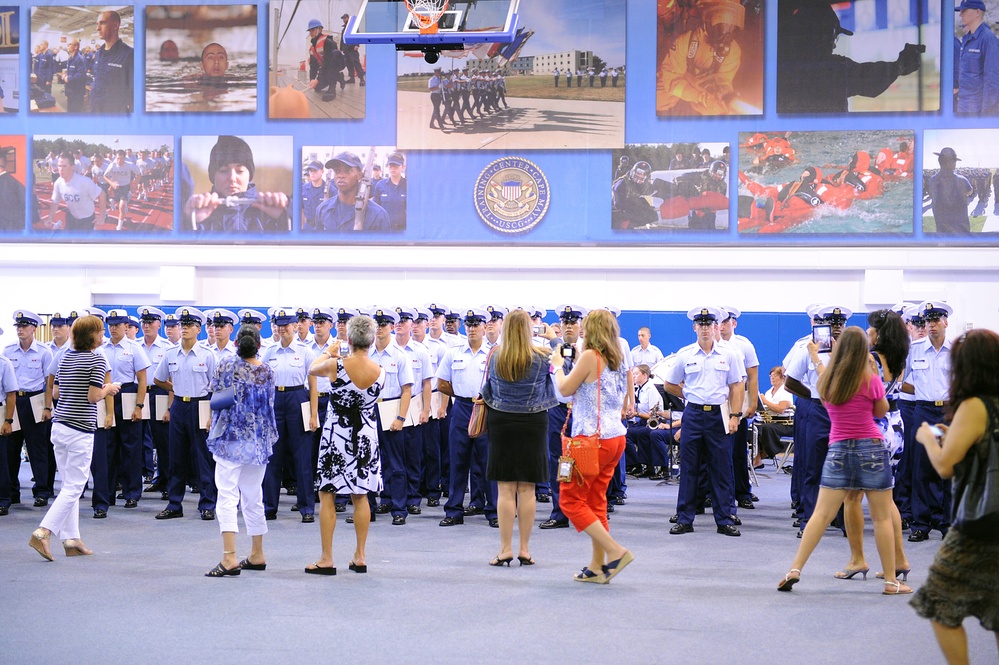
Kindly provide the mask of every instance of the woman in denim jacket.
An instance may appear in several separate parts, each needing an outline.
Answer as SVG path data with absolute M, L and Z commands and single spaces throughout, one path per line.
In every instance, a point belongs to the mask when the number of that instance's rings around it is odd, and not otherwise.
M 530 554 L 529 540 L 536 509 L 535 485 L 549 478 L 547 410 L 557 403 L 550 377 L 549 350 L 533 346 L 531 331 L 531 320 L 527 312 L 517 309 L 505 318 L 502 341 L 490 358 L 481 396 L 488 407 L 487 422 L 489 444 L 486 474 L 489 481 L 497 481 L 498 491 L 497 505 L 501 545 L 499 553 L 489 564 L 495 566 L 509 565 L 513 559 L 512 540 L 514 516 L 518 517 L 520 542 L 517 557 L 521 565 L 531 565 L 535 563 Z

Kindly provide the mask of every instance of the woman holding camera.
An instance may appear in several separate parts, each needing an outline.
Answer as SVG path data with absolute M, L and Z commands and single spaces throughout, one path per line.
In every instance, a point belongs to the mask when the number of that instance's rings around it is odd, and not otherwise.
M 967 637 L 961 623 L 968 616 L 976 617 L 985 629 L 994 633 L 999 646 L 999 577 L 995 574 L 999 555 L 999 516 L 992 512 L 992 518 L 979 525 L 954 523 L 946 535 L 930 569 L 927 581 L 910 602 L 919 615 L 931 620 L 937 640 L 949 663 L 968 663 Z M 994 435 L 999 423 L 999 335 L 989 330 L 975 328 L 953 342 L 950 352 L 951 363 L 948 417 L 952 418 L 950 428 L 940 424 L 933 426 L 924 422 L 916 432 L 916 440 L 925 447 L 931 464 L 943 479 L 953 477 L 972 455 L 979 455 L 985 461 L 991 448 L 999 445 Z M 954 484 L 955 509 L 960 505 L 959 498 L 978 480 L 961 476 Z
M 536 512 L 535 485 L 547 481 L 549 474 L 548 451 L 548 409 L 558 403 L 550 380 L 549 350 L 533 345 L 530 315 L 522 310 L 514 310 L 505 319 L 500 344 L 491 358 L 480 396 L 488 407 L 487 424 L 489 443 L 486 473 L 488 479 L 497 482 L 498 492 L 497 507 L 500 535 L 500 551 L 489 565 L 496 566 L 509 565 L 513 559 L 512 539 L 514 517 L 518 519 L 519 545 L 517 558 L 521 566 L 536 563 L 530 554 L 529 539 Z
M 609 311 L 600 309 L 589 312 L 584 323 L 586 333 L 582 353 L 567 377 L 563 371 L 563 359 L 560 353 L 553 354 L 552 363 L 556 385 L 563 396 L 573 395 L 572 436 L 599 434 L 599 470 L 595 476 L 589 477 L 576 474 L 570 482 L 561 483 L 560 507 L 576 529 L 590 536 L 592 543 L 591 563 L 573 578 L 577 581 L 606 584 L 626 567 L 634 558 L 631 552 L 611 538 L 607 516 L 607 488 L 624 451 L 626 430 L 621 420 L 621 414 L 628 395 L 628 372 L 624 364 L 617 321 Z
M 382 490 L 381 460 L 378 444 L 376 405 L 386 376 L 381 367 L 369 357 L 369 350 L 375 338 L 376 322 L 369 316 L 353 316 L 347 323 L 346 329 L 350 352 L 342 359 L 335 351 L 339 348 L 332 344 L 313 362 L 309 370 L 310 376 L 327 376 L 331 382 L 331 392 L 327 416 L 320 441 L 317 477 L 320 499 L 320 531 L 322 552 L 319 559 L 305 568 L 307 574 L 336 576 L 332 550 L 336 518 L 335 494 L 349 494 L 354 508 L 353 512 L 356 546 L 349 568 L 356 573 L 367 573 L 365 546 L 371 515 L 367 493 Z
M 859 327 L 848 327 L 834 345 L 828 368 L 819 360 L 815 364 L 819 377 L 817 389 L 830 417 L 830 447 L 823 466 L 817 503 L 812 518 L 807 524 L 791 568 L 777 586 L 778 591 L 789 591 L 800 578 L 801 570 L 847 496 L 866 494 L 874 526 L 875 538 L 885 576 L 883 593 L 889 595 L 912 593 L 911 589 L 895 579 L 895 551 L 892 536 L 891 506 L 893 481 L 888 452 L 883 443 L 883 435 L 875 420 L 884 416 L 889 408 L 883 385 L 869 351 L 867 335 Z M 808 344 L 814 363 L 817 356 L 815 342 Z
M 213 393 L 232 388 L 235 400 L 232 406 L 215 412 L 207 446 L 215 461 L 215 481 L 218 492 L 216 510 L 223 542 L 223 558 L 217 566 L 205 574 L 209 577 L 238 576 L 242 570 L 264 571 L 267 567 L 261 541 L 267 532 L 264 510 L 262 484 L 267 464 L 278 436 L 274 410 L 275 378 L 272 368 L 257 358 L 261 342 L 258 330 L 252 325 L 242 325 L 239 330 L 235 344 L 237 355 L 220 361 L 210 387 Z M 240 561 L 236 555 L 235 536 L 238 531 L 237 506 L 241 511 L 252 543 L 250 554 Z

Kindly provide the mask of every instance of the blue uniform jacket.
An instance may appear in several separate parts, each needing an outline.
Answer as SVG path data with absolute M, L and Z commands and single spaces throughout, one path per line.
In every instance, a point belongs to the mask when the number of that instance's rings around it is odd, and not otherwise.
M 961 42 L 958 86 L 958 97 L 956 113 L 980 115 L 999 111 L 999 39 L 992 33 L 987 24 L 983 23 L 972 33 L 963 36 Z

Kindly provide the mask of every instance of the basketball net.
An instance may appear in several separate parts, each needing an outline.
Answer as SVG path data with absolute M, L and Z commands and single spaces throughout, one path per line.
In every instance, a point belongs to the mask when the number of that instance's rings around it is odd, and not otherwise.
M 405 4 L 410 15 L 419 27 L 421 34 L 436 34 L 438 31 L 438 21 L 447 9 L 449 4 L 449 0 L 405 0 Z

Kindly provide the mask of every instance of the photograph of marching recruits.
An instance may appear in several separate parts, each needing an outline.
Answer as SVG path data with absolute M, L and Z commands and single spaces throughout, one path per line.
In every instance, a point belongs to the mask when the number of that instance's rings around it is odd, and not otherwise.
M 270 4 L 271 25 L 269 29 L 269 73 L 270 99 L 268 113 L 269 118 L 330 119 L 360 119 L 366 116 L 366 46 L 344 44 L 343 36 L 349 17 L 358 13 L 361 4 L 360 0 L 298 0 L 294 3 L 272 0 Z
M 26 197 L 26 137 L 22 135 L 12 136 L 0 136 L 0 233 L 14 232 L 23 233 L 25 229 Z
M 129 5 L 108 6 L 51 6 L 31 8 L 31 45 L 32 53 L 30 107 L 31 112 L 55 112 L 109 114 L 131 114 L 134 108 L 135 67 L 134 62 L 134 8 Z
M 999 129 L 974 129 L 970 130 L 927 130 L 924 134 L 922 188 L 922 228 L 924 233 L 999 233 L 999 159 L 996 155 L 994 147 L 999 139 Z
M 611 190 L 612 207 L 611 222 L 613 230 L 666 231 L 682 230 L 723 231 L 729 229 L 729 145 L 725 143 L 676 143 L 672 144 L 644 144 L 626 145 L 624 149 L 612 151 L 613 179 Z
M 21 68 L 19 63 L 20 33 L 20 8 L 16 6 L 0 6 L 0 111 L 8 113 L 16 113 L 18 109 L 18 102 L 20 95 Z
M 223 135 L 219 136 L 184 136 L 181 140 L 181 158 L 189 180 L 190 194 L 183 188 L 180 228 L 185 231 L 231 234 L 264 234 L 285 233 L 291 231 L 291 200 L 293 188 L 293 142 L 291 136 L 239 136 Z
M 31 227 L 35 232 L 48 233 L 105 231 L 156 233 L 166 233 L 174 229 L 173 135 L 131 136 L 81 135 L 73 136 L 37 136 L 33 138 L 34 171 L 33 188 L 37 203 Z
M 763 115 L 764 30 L 764 0 L 658 0 L 656 110 L 658 116 Z
M 940 109 L 941 19 L 941 2 L 912 2 L 908 0 L 778 0 L 777 63 L 777 111 L 781 114 L 829 114 L 853 112 L 907 112 L 936 111 Z
M 561 149 L 618 149 L 624 144 L 626 4 L 624 0 L 595 0 L 584 3 L 571 0 L 520 3 L 518 33 L 511 44 L 467 44 L 463 50 L 442 50 L 439 61 L 429 64 L 420 51 L 398 53 L 397 137 L 400 148 L 426 150 L 485 149 L 512 150 L 530 148 Z M 453 0 L 448 7 L 459 12 L 468 23 L 483 24 L 476 14 L 489 8 L 470 0 Z
M 257 7 L 253 5 L 171 5 L 146 7 L 145 112 L 254 112 L 257 107 Z
M 406 227 L 407 199 L 406 155 L 392 146 L 306 146 L 302 148 L 301 230 L 331 233 L 404 231 Z
M 745 132 L 740 134 L 738 182 L 738 232 L 749 234 L 795 233 L 850 234 L 909 234 L 913 233 L 914 159 L 915 152 L 914 131 L 859 130 L 846 132 Z

